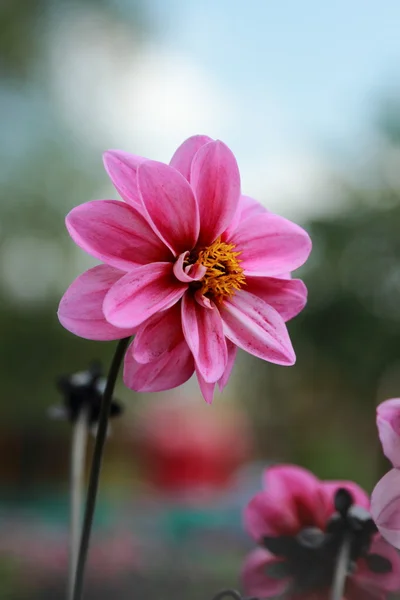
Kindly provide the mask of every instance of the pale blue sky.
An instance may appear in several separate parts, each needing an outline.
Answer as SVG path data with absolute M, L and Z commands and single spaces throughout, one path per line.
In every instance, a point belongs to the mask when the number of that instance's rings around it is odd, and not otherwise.
M 159 0 L 147 5 L 153 14 L 159 38 L 178 51 L 194 59 L 217 78 L 235 97 L 242 107 L 244 125 L 253 126 L 253 117 L 265 106 L 272 106 L 282 114 L 282 120 L 291 135 L 322 140 L 328 142 L 344 141 L 367 122 L 381 93 L 400 75 L 400 2 L 396 0 L 337 0 L 330 2 L 319 0 L 251 0 L 247 2 L 236 0 Z

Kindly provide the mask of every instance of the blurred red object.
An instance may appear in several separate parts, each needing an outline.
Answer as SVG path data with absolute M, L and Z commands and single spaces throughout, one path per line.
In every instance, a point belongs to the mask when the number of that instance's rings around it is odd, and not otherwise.
M 154 404 L 144 412 L 140 421 L 137 439 L 139 446 L 139 453 L 147 482 L 166 492 L 185 493 L 201 490 L 216 491 L 229 485 L 236 470 L 251 458 L 252 438 L 250 428 L 245 415 L 236 408 L 224 406 L 216 408 L 203 404 L 184 404 L 174 405 Z

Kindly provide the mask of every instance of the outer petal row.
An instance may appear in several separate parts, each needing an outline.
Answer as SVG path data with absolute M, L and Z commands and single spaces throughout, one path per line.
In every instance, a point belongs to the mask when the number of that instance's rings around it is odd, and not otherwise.
M 141 203 L 137 185 L 137 170 L 140 164 L 146 160 L 145 158 L 118 150 L 109 150 L 103 154 L 103 162 L 106 170 L 112 182 L 122 198 L 129 204 L 141 212 Z
M 214 242 L 227 228 L 236 213 L 240 195 L 240 178 L 239 171 L 235 157 L 226 145 L 219 141 L 204 144 L 195 155 L 192 162 L 190 180 L 199 206 L 200 222 L 200 229 L 199 244 L 206 246 Z
M 119 328 L 109 323 L 105 318 L 102 308 L 103 301 L 110 288 L 123 277 L 125 273 L 106 265 L 99 265 L 81 274 L 69 287 L 61 300 L 58 311 L 58 317 L 61 323 L 66 329 L 83 338 L 102 341 L 120 339 L 130 336 L 135 332 L 135 328 Z
M 180 145 L 174 154 L 170 162 L 170 165 L 177 170 L 190 182 L 191 174 L 191 167 L 193 159 L 199 149 L 205 144 L 214 141 L 206 135 L 197 135 L 189 138 Z
M 104 299 L 103 308 L 106 319 L 115 326 L 119 327 L 123 326 L 136 327 L 153 315 L 174 305 L 183 295 L 189 284 L 178 282 L 173 274 L 173 263 L 158 262 L 145 265 L 137 268 L 127 273 L 113 285 Z
M 266 277 L 267 276 L 279 276 L 280 274 L 293 271 L 305 262 L 311 252 L 311 241 L 305 230 L 288 220 L 272 213 L 260 213 L 254 212 L 247 218 L 239 223 L 238 227 L 230 236 L 228 241 L 234 244 L 241 253 L 240 258 L 246 275 Z
M 67 215 L 66 222 L 67 229 L 75 243 L 91 255 L 112 266 L 125 271 L 129 271 L 136 266 L 155 261 L 165 261 L 172 258 L 171 252 L 153 231 L 148 223 L 140 213 L 128 205 L 116 200 L 100 200 L 88 202 L 76 207 Z
M 153 229 L 157 234 L 173 252 L 175 256 L 191 249 L 195 246 L 199 233 L 199 213 L 197 203 L 191 187 L 186 179 L 176 169 L 162 163 L 154 161 L 145 161 L 138 169 L 137 177 L 139 191 L 146 216 Z
M 232 298 L 226 301 L 221 311 L 224 327 L 224 334 L 235 344 L 253 355 L 273 363 L 287 365 L 295 364 L 295 354 L 284 321 L 277 311 L 260 298 L 244 290 L 239 290 Z
M 224 373 L 227 362 L 227 348 L 223 330 L 221 317 L 218 310 L 215 305 L 208 309 L 201 307 L 190 294 L 186 294 L 183 298 L 182 303 L 182 325 L 185 338 L 188 345 L 194 357 L 198 370 L 206 382 L 210 383 L 214 383 L 220 379 Z

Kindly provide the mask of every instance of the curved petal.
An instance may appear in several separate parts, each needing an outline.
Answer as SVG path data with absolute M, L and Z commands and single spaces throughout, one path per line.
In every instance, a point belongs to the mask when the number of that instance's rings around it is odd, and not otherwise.
M 325 521 L 336 511 L 334 504 L 335 495 L 338 489 L 343 488 L 347 490 L 352 496 L 354 504 L 361 507 L 367 511 L 370 511 L 370 500 L 368 494 L 357 484 L 351 481 L 325 481 L 321 483 L 321 494 L 325 507 Z
M 206 309 L 199 305 L 197 301 L 193 298 L 191 294 L 187 294 L 183 297 L 182 304 L 182 322 L 183 330 L 186 341 L 194 356 L 197 368 L 207 383 L 214 383 L 222 377 L 227 363 L 227 348 L 222 326 L 222 322 L 218 309 L 214 306 L 210 309 Z
M 142 207 L 137 185 L 137 170 L 139 165 L 147 159 L 145 158 L 127 153 L 120 150 L 108 150 L 103 155 L 103 160 L 104 166 L 114 186 L 124 200 L 142 212 Z
M 140 326 L 135 337 L 132 347 L 133 356 L 136 361 L 142 364 L 152 362 L 160 358 L 165 352 L 169 352 L 181 342 L 184 340 L 181 321 L 181 309 L 179 301 L 171 308 L 156 314 Z
M 244 527 L 249 534 L 256 542 L 261 544 L 264 536 L 296 535 L 299 531 L 301 527 L 297 514 L 293 509 L 293 504 L 290 497 L 283 498 L 283 502 L 279 503 L 280 497 L 279 492 L 276 493 L 272 490 L 260 492 L 253 497 L 243 511 Z
M 153 231 L 143 216 L 131 207 L 122 202 L 114 200 L 99 200 L 85 203 L 74 208 L 66 217 L 66 225 L 70 235 L 77 245 L 90 254 L 109 265 L 127 271 L 136 266 L 158 261 L 165 261 L 172 258 L 170 251 Z
M 103 310 L 107 320 L 117 327 L 136 327 L 156 313 L 171 307 L 181 298 L 187 289 L 187 285 L 177 281 L 173 275 L 171 263 L 152 263 L 137 268 L 125 274 L 110 290 L 105 297 L 103 305 Z
M 210 383 L 206 382 L 204 378 L 196 367 L 196 374 L 201 392 L 207 404 L 212 404 L 214 395 L 215 387 L 216 383 Z
M 241 577 L 244 589 L 246 594 L 260 598 L 271 598 L 283 595 L 289 583 L 289 579 L 281 579 L 273 578 L 268 576 L 268 567 L 276 564 L 282 562 L 266 550 L 260 548 L 253 551 L 246 559 L 242 568 Z
M 263 480 L 265 491 L 273 496 L 273 497 L 278 504 L 286 507 L 286 510 L 295 516 L 299 527 L 316 526 L 324 530 L 326 523 L 326 509 L 324 499 L 321 493 L 324 484 L 309 471 L 295 465 L 288 465 L 284 464 L 270 467 L 265 471 Z
M 226 300 L 221 310 L 224 332 L 227 338 L 235 344 L 251 354 L 273 363 L 285 365 L 292 365 L 295 361 L 295 354 L 284 321 L 277 311 L 255 295 L 240 289 L 231 299 Z
M 103 341 L 121 339 L 134 333 L 134 328 L 118 328 L 106 321 L 102 308 L 104 298 L 109 290 L 125 273 L 106 265 L 99 265 L 80 275 L 69 287 L 61 300 L 58 311 L 58 319 L 65 328 L 76 335 L 87 339 Z
M 234 217 L 232 221 L 228 227 L 223 234 L 223 240 L 231 239 L 230 238 L 237 228 L 239 224 L 249 217 L 261 214 L 264 214 L 268 212 L 266 208 L 257 201 L 250 197 L 245 195 L 241 194 L 239 200 L 238 206 Z
M 227 363 L 224 372 L 222 376 L 218 381 L 218 385 L 221 393 L 227 384 L 231 374 L 233 368 L 237 353 L 237 346 L 228 339 L 226 339 L 227 351 Z
M 147 161 L 138 168 L 138 186 L 144 208 L 148 219 L 154 230 L 173 252 L 177 255 L 191 249 L 195 246 L 199 232 L 199 215 L 197 203 L 190 185 L 182 175 L 172 167 L 156 161 Z
M 379 436 L 385 456 L 391 461 L 394 467 L 400 467 L 400 398 L 394 398 L 381 403 L 377 408 L 377 424 Z
M 207 246 L 215 241 L 227 228 L 235 215 L 240 195 L 240 176 L 235 157 L 226 145 L 219 141 L 215 141 L 204 145 L 200 148 L 193 159 L 191 171 L 191 183 L 198 203 L 200 216 L 200 228 L 199 245 Z
M 307 289 L 302 280 L 296 279 L 284 279 L 268 277 L 256 277 L 246 276 L 246 290 L 262 299 L 276 310 L 286 322 L 299 314 L 305 306 L 307 301 Z
M 239 224 L 236 230 L 229 239 L 229 243 L 236 245 L 236 250 L 241 252 L 240 257 L 245 274 L 259 277 L 276 276 L 286 272 L 290 272 L 302 265 L 309 256 L 311 249 L 311 240 L 305 230 L 288 220 L 272 213 L 254 214 Z
M 377 554 L 389 560 L 392 565 L 392 570 L 388 573 L 381 573 L 373 572 L 369 569 L 365 559 L 360 559 L 357 563 L 357 568 L 352 579 L 365 589 L 376 588 L 380 591 L 391 592 L 400 590 L 400 557 L 396 550 L 392 547 L 377 533 L 374 538 L 369 549 L 369 554 Z
M 371 514 L 382 536 L 391 544 L 400 550 L 400 470 L 393 469 L 386 474 L 382 478 L 377 484 L 374 489 L 371 496 Z
M 134 359 L 131 346 L 126 353 L 124 367 L 124 382 L 127 387 L 138 392 L 154 392 L 172 389 L 184 383 L 190 378 L 194 371 L 194 362 L 193 357 L 185 341 L 183 341 L 169 351 L 165 352 L 153 361 L 149 363 L 141 364 Z
M 201 280 L 206 273 L 207 269 L 204 265 L 196 263 L 184 267 L 184 263 L 189 255 L 188 251 L 181 254 L 176 261 L 173 268 L 174 273 L 176 277 L 179 281 L 188 283 Z
M 190 182 L 191 169 L 192 161 L 198 150 L 207 143 L 213 141 L 212 139 L 204 135 L 195 135 L 184 141 L 178 148 L 174 154 L 170 162 L 170 165 L 177 170 Z

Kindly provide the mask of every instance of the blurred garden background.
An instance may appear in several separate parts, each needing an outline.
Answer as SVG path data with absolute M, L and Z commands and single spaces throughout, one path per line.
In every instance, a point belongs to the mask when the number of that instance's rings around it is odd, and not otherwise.
M 315 250 L 300 274 L 310 288 L 307 309 L 288 326 L 298 358 L 294 368 L 273 366 L 241 353 L 228 386 L 209 408 L 201 398 L 195 381 L 166 394 L 138 395 L 119 385 L 116 396 L 125 403 L 125 415 L 115 422 L 108 442 L 87 585 L 88 598 L 164 598 L 206 600 L 222 587 L 237 586 L 240 564 L 251 544 L 241 529 L 241 509 L 260 485 L 261 469 L 271 461 L 295 462 L 313 470 L 321 478 L 353 479 L 369 491 L 388 466 L 381 457 L 375 426 L 375 404 L 400 393 L 400 4 L 394 0 L 340 0 L 331 4 L 310 0 L 284 2 L 219 0 L 2 0 L 0 7 L 0 246 L 0 454 L 0 600 L 63 598 L 67 569 L 69 424 L 48 420 L 48 408 L 61 400 L 55 385 L 58 376 L 86 369 L 94 358 L 102 361 L 106 369 L 113 352 L 113 343 L 94 343 L 76 338 L 59 325 L 55 312 L 65 287 L 94 261 L 73 245 L 64 227 L 64 216 L 73 206 L 95 198 L 118 198 L 102 168 L 101 151 L 114 147 L 167 162 L 178 145 L 191 134 L 202 133 L 226 142 L 238 158 L 244 191 L 272 210 L 301 223 L 311 234 Z

